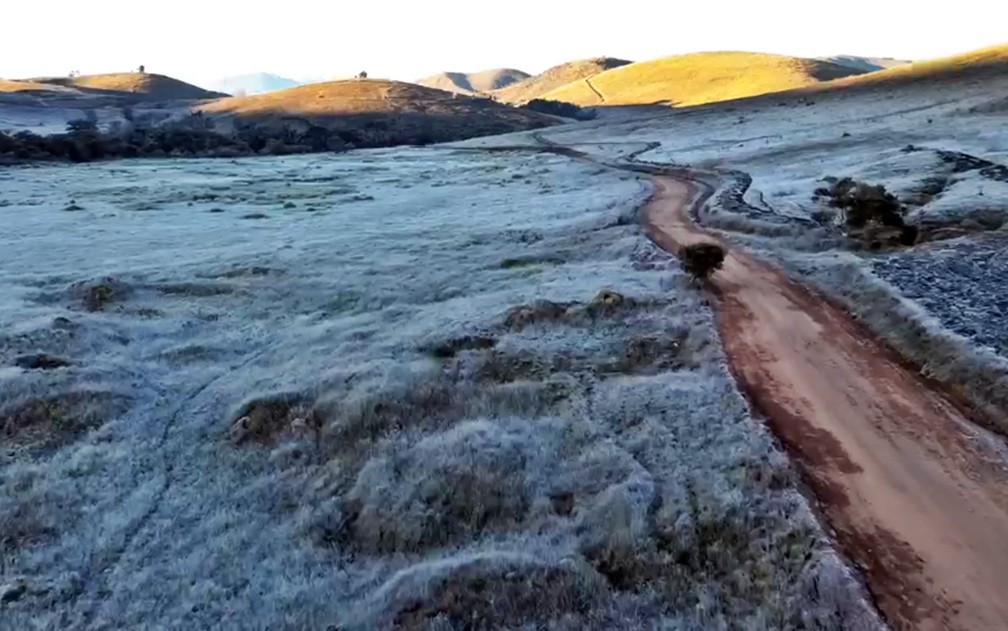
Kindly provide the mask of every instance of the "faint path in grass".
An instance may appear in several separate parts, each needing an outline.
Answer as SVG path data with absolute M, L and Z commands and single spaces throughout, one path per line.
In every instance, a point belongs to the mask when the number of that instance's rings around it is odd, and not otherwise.
M 83 590 L 81 595 L 86 594 L 92 597 L 83 612 L 85 620 L 92 620 L 104 602 L 101 594 L 107 592 L 118 578 L 122 559 L 136 546 L 142 534 L 162 508 L 166 497 L 177 477 L 176 470 L 177 460 L 189 454 L 191 446 L 187 441 L 173 448 L 169 443 L 172 433 L 186 414 L 196 414 L 200 412 L 196 403 L 202 395 L 223 379 L 231 376 L 235 371 L 247 366 L 267 352 L 263 349 L 245 356 L 241 362 L 189 391 L 166 417 L 162 430 L 155 445 L 149 447 L 149 452 L 156 452 L 160 457 L 160 469 L 150 474 L 160 476 L 160 483 L 150 500 L 149 506 L 138 516 L 126 525 L 120 535 L 121 543 L 102 556 L 101 563 L 92 565 L 82 577 Z
M 587 86 L 598 98 L 601 104 L 605 104 L 606 100 L 603 94 L 593 85 L 591 81 L 591 77 L 586 77 L 584 80 Z

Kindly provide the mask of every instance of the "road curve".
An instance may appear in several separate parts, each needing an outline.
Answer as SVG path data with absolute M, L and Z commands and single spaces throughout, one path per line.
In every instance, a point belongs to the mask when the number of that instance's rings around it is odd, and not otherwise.
M 969 411 L 928 382 L 840 308 L 795 283 L 774 267 L 737 249 L 731 249 L 722 270 L 715 275 L 710 292 L 727 356 L 741 388 L 793 458 L 842 551 L 864 572 L 868 588 L 888 623 L 896 629 L 1008 629 L 1008 472 L 1003 443 L 969 421 Z M 652 240 L 671 253 L 692 242 L 717 240 L 691 223 L 688 210 L 703 203 L 712 191 L 700 178 L 687 174 L 682 177 L 654 176 L 655 194 L 644 210 L 645 226 Z

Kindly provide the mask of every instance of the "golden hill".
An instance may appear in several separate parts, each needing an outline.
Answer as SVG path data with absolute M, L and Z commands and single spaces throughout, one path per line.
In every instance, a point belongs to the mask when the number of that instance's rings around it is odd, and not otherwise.
M 963 76 L 977 77 L 992 76 L 1003 76 L 1008 73 L 1008 43 L 954 56 L 932 60 L 916 62 L 860 76 L 851 77 L 831 82 L 823 87 L 828 89 L 843 87 L 871 86 L 883 84 L 902 84 L 922 82 L 942 81 Z
M 579 81 L 572 82 L 544 94 L 541 98 L 569 102 L 584 106 L 662 104 L 685 106 L 716 102 L 799 88 L 860 73 L 859 70 L 823 61 L 768 54 L 736 52 L 715 52 L 682 55 L 622 66 Z
M 199 110 L 210 117 L 229 117 L 258 124 L 283 126 L 308 124 L 332 130 L 347 130 L 355 133 L 363 129 L 370 135 L 388 136 L 387 145 L 413 142 L 412 138 L 421 138 L 427 142 L 440 142 L 537 128 L 555 124 L 556 119 L 541 114 L 496 103 L 489 99 L 465 96 L 403 82 L 368 79 L 355 79 L 306 85 L 260 95 L 219 99 L 200 106 Z
M 30 92 L 41 91 L 48 91 L 54 89 L 53 85 L 41 83 L 31 80 L 8 80 L 0 79 L 0 93 Z
M 496 91 L 495 96 L 502 101 L 512 103 L 523 103 L 540 97 L 571 82 L 582 81 L 586 78 L 594 76 L 607 70 L 627 65 L 632 62 L 615 58 L 602 57 L 571 62 L 555 66 L 537 75 Z
M 167 76 L 148 73 L 115 73 L 113 74 L 87 75 L 72 77 L 41 78 L 32 80 L 35 82 L 89 90 L 128 93 L 160 100 L 194 100 L 220 97 L 221 93 L 212 92 Z
M 472 73 L 448 72 L 441 73 L 420 80 L 416 83 L 422 86 L 464 94 L 486 93 L 506 87 L 527 79 L 530 75 L 520 70 L 505 68 Z

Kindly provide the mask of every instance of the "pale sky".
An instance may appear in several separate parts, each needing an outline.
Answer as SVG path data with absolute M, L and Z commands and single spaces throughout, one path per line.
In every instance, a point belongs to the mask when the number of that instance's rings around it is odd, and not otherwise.
M 844 54 L 919 59 L 949 55 L 1008 41 L 1008 2 L 1001 0 L 839 0 L 699 0 L 691 3 L 673 0 L 513 0 L 375 0 L 356 2 L 341 0 L 288 0 L 229 2 L 218 0 L 0 0 L 0 20 L 4 25 L 0 46 L 0 78 L 63 75 L 74 69 L 86 74 L 132 70 L 142 62 L 148 70 L 203 85 L 225 76 L 265 71 L 300 80 L 322 80 L 344 77 L 366 69 L 372 77 L 413 80 L 444 70 L 470 71 L 510 66 L 534 73 L 564 61 L 604 55 L 642 60 L 695 51 L 742 50 L 809 56 Z

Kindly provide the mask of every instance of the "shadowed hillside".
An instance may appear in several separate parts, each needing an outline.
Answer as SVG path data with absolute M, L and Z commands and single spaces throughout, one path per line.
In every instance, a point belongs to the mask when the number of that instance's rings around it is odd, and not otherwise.
M 717 52 L 682 55 L 632 64 L 607 71 L 585 80 L 575 81 L 545 94 L 542 98 L 570 102 L 580 105 L 627 105 L 666 104 L 674 106 L 688 106 L 746 97 L 798 88 L 859 73 L 856 69 L 821 61 L 768 54 L 736 52 Z
M 569 83 L 583 80 L 605 71 L 627 65 L 633 62 L 624 60 L 606 57 L 575 61 L 563 64 L 550 68 L 542 73 L 515 84 L 499 90 L 495 94 L 499 100 L 512 103 L 522 103 L 539 98 L 548 93 Z
M 444 72 L 420 80 L 416 83 L 422 86 L 463 94 L 471 94 L 486 93 L 506 87 L 526 79 L 531 75 L 517 69 L 493 69 L 474 73 Z

